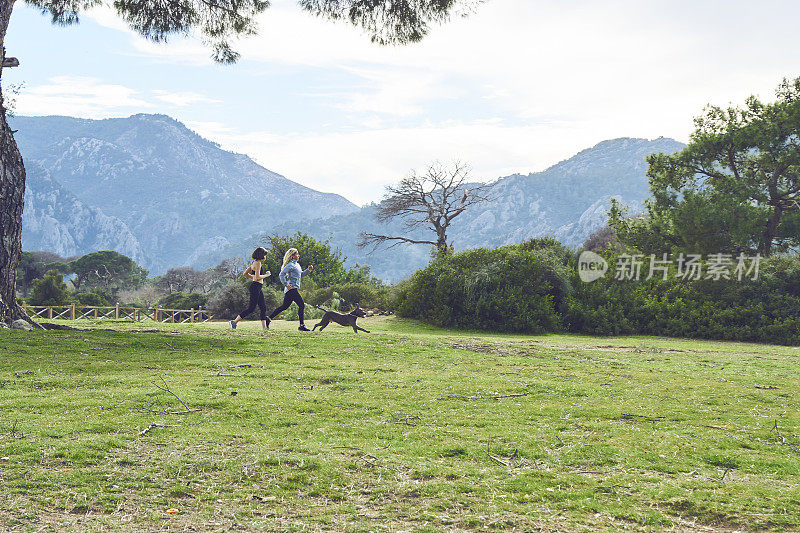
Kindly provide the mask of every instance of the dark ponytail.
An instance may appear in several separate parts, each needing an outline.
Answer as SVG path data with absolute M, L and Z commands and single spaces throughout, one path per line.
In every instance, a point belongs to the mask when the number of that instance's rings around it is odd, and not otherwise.
M 257 247 L 253 252 L 251 256 L 253 260 L 261 261 L 265 259 L 267 254 L 267 250 L 266 249 L 262 247 Z

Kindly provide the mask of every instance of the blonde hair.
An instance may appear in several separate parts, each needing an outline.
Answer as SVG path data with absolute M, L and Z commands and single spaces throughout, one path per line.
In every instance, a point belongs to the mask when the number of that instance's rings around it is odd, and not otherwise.
M 284 255 L 283 261 L 282 268 L 286 266 L 287 263 L 291 260 L 294 255 L 294 254 L 299 253 L 298 250 L 294 248 L 289 248 Z

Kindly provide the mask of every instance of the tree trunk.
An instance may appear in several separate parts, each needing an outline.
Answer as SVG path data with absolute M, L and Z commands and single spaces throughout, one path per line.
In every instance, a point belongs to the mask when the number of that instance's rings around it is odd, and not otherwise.
M 21 155 L 6 119 L 6 114 L 0 87 L 0 320 L 7 321 L 25 317 L 24 311 L 16 304 L 16 273 L 21 255 L 21 234 L 25 184 L 25 172 Z M 13 6 L 15 0 L 0 0 L 0 65 L 5 59 L 4 41 Z M 0 82 L 2 78 L 2 71 L 0 67 Z
M 773 213 L 768 221 L 762 236 L 761 252 L 765 257 L 770 255 L 772 244 L 782 213 L 782 208 L 779 206 L 775 206 Z
M 437 229 L 437 242 L 436 246 L 437 252 L 437 256 L 440 258 L 446 256 L 447 252 L 446 231 L 446 227 L 438 226 Z

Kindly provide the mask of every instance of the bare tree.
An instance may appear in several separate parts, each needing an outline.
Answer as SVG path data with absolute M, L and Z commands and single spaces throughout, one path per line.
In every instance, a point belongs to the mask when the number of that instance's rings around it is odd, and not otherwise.
M 455 217 L 461 214 L 470 206 L 490 200 L 487 194 L 488 185 L 471 183 L 467 181 L 470 171 L 468 166 L 457 161 L 445 166 L 439 162 L 431 163 L 421 175 L 414 170 L 396 186 L 387 186 L 387 193 L 378 208 L 375 217 L 379 222 L 387 222 L 395 218 L 402 219 L 405 230 L 410 231 L 421 228 L 429 229 L 435 233 L 435 240 L 420 240 L 402 236 L 391 236 L 362 232 L 358 243 L 360 247 L 373 246 L 373 252 L 380 244 L 391 242 L 390 247 L 403 243 L 434 245 L 437 257 L 446 255 L 453 245 L 447 241 L 447 231 Z
M 220 264 L 213 268 L 214 276 L 234 281 L 240 277 L 249 264 L 244 257 L 238 256 L 234 256 L 223 260 Z
M 609 225 L 605 225 L 589 235 L 582 245 L 583 249 L 591 251 L 621 250 L 622 248 L 621 244 L 617 238 L 615 230 Z
M 165 296 L 165 293 L 150 283 L 136 289 L 130 290 L 120 291 L 117 298 L 118 301 L 127 304 L 133 304 L 148 308 L 154 306 L 158 300 Z
M 155 285 L 167 294 L 184 291 L 193 292 L 199 288 L 202 292 L 208 292 L 213 279 L 211 275 L 204 271 L 198 271 L 191 267 L 187 266 L 170 268 L 166 273 L 158 278 Z

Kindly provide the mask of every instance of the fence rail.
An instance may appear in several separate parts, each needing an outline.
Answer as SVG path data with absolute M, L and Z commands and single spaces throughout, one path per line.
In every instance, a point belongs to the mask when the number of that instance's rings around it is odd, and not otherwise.
M 201 309 L 193 309 L 185 310 L 154 307 L 150 308 L 142 308 L 119 306 L 88 306 L 72 304 L 64 306 L 38 306 L 24 305 L 25 311 L 32 318 L 74 320 L 105 319 L 118 319 L 136 321 L 144 321 L 148 320 L 163 323 L 204 323 L 214 318 L 209 311 Z

